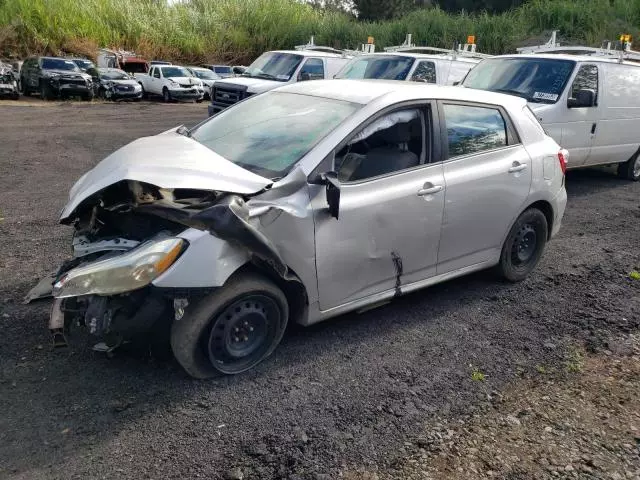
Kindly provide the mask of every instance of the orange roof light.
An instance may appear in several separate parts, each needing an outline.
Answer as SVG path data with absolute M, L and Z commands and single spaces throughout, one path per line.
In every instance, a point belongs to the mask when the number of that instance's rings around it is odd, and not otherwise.
M 372 36 L 368 36 L 367 43 L 370 44 L 374 44 L 374 37 Z
M 473 45 L 474 44 L 476 39 L 474 35 L 469 35 L 467 38 L 467 44 Z

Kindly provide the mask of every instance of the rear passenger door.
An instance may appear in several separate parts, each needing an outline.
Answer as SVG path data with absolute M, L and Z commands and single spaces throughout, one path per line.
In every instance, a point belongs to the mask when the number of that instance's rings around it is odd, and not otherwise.
M 437 273 L 442 274 L 485 262 L 494 261 L 499 257 L 503 240 L 514 220 L 522 210 L 529 194 L 532 177 L 531 161 L 506 113 L 501 107 L 489 105 L 451 102 L 443 101 L 439 105 L 443 136 L 442 141 L 445 151 L 444 175 L 445 183 L 445 204 L 438 259 Z

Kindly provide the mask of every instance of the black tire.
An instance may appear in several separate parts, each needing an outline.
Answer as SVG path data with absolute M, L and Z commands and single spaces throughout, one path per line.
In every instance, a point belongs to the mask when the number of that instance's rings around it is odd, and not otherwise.
M 41 99 L 47 101 L 47 100 L 51 100 L 53 98 L 53 94 L 50 87 L 45 83 L 47 82 L 40 82 L 40 95 Z
M 19 100 L 20 98 L 20 96 L 18 92 L 15 92 L 12 96 L 11 98 L 14 100 Z
M 163 100 L 166 104 L 167 103 L 171 102 L 171 96 L 169 91 L 167 87 L 163 87 L 162 94 L 163 92 Z
M 518 282 L 523 280 L 535 269 L 541 258 L 548 239 L 548 232 L 550 227 L 544 214 L 536 208 L 530 208 L 521 214 L 512 227 L 503 246 L 498 267 L 499 274 L 510 282 Z
M 618 176 L 621 178 L 636 182 L 640 180 L 640 152 L 632 157 L 628 162 L 622 163 L 618 165 Z
M 94 99 L 94 95 L 93 91 L 90 91 L 82 96 L 82 100 L 85 101 L 91 101 Z
M 239 374 L 252 368 L 269 356 L 279 344 L 286 328 L 289 314 L 288 304 L 285 296 L 275 284 L 261 276 L 250 273 L 243 273 L 231 278 L 223 287 L 204 298 L 196 304 L 188 307 L 182 319 L 173 323 L 171 334 L 171 347 L 178 362 L 191 377 L 204 379 L 226 374 Z M 248 352 L 243 353 L 242 346 Z
M 204 99 L 205 98 L 199 98 L 201 99 L 196 99 L 196 103 L 202 103 Z

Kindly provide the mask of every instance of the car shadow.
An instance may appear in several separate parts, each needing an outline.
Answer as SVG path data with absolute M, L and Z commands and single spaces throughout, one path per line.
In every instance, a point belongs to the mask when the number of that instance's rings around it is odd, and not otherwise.
M 609 191 L 613 189 L 620 189 L 627 188 L 633 183 L 628 180 L 622 179 L 617 176 L 616 168 L 612 167 L 600 167 L 598 168 L 591 168 L 568 171 L 566 177 L 566 189 L 569 197 L 581 197 L 590 195 L 602 191 Z

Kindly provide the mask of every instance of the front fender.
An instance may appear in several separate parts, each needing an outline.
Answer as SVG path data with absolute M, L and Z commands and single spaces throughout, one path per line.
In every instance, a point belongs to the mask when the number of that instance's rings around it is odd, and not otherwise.
M 187 249 L 173 266 L 151 283 L 155 286 L 163 288 L 195 288 L 218 287 L 223 286 L 227 279 L 238 269 L 250 260 L 248 251 L 240 246 L 234 245 L 213 235 L 206 231 L 190 228 L 181 233 L 178 237 L 186 240 L 190 243 Z

